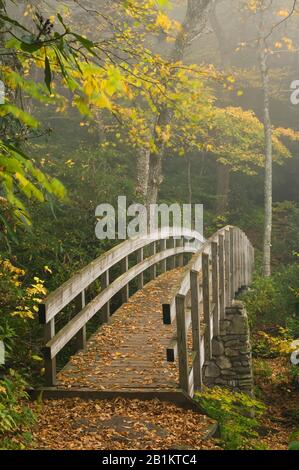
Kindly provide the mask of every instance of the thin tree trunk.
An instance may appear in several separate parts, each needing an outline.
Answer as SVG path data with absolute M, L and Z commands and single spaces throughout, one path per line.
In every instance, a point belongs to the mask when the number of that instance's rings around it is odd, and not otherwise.
M 273 183 L 272 168 L 273 164 L 272 151 L 272 129 L 270 111 L 270 102 L 269 98 L 270 94 L 269 85 L 269 77 L 267 63 L 267 46 L 263 35 L 260 40 L 260 65 L 261 71 L 264 107 L 264 123 L 265 145 L 265 165 L 264 188 L 264 229 L 263 252 L 263 272 L 264 276 L 269 277 L 271 274 L 271 252 L 272 230 L 272 221 Z
M 182 60 L 186 49 L 191 41 L 203 31 L 208 17 L 209 10 L 212 0 L 188 0 L 186 16 L 181 30 L 176 39 L 170 60 L 174 62 Z M 163 180 L 162 167 L 162 162 L 164 150 L 164 143 L 160 136 L 156 134 L 154 136 L 155 140 L 156 152 L 151 152 L 148 157 L 149 162 L 148 171 L 148 178 L 145 173 L 140 177 L 138 174 L 137 181 L 142 178 L 147 180 L 147 184 L 146 205 L 148 206 L 157 202 L 158 194 L 160 186 Z M 166 107 L 161 110 L 157 120 L 157 125 L 162 128 L 171 123 L 173 114 L 171 110 Z M 142 169 L 141 165 L 138 164 L 137 167 Z M 143 184 L 144 188 L 146 183 Z
M 145 202 L 147 194 L 148 185 L 149 163 L 150 151 L 144 148 L 139 150 L 137 157 L 136 180 L 136 193 L 137 199 L 141 202 Z
M 228 211 L 228 207 L 230 183 L 230 172 L 229 167 L 217 161 L 216 164 L 216 193 L 215 210 L 217 215 L 224 215 Z M 230 67 L 230 54 L 231 50 L 230 45 L 230 39 L 224 32 L 221 23 L 218 19 L 216 12 L 216 4 L 215 2 L 211 12 L 210 19 L 213 30 L 217 40 L 222 67 L 224 70 Z

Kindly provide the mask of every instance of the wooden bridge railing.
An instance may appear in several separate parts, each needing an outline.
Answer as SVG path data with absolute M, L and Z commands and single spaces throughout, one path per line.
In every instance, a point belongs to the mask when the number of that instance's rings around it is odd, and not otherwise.
M 185 229 L 165 228 L 156 232 L 149 238 L 138 238 L 128 240 L 118 245 L 92 262 L 48 296 L 39 308 L 39 319 L 45 330 L 45 345 L 43 349 L 45 361 L 45 377 L 47 386 L 56 386 L 56 356 L 72 338 L 76 338 L 76 350 L 84 349 L 86 342 L 86 325 L 97 312 L 102 311 L 102 322 L 108 322 L 110 315 L 110 301 L 117 293 L 121 292 L 122 302 L 127 302 L 129 295 L 129 283 L 136 278 L 138 290 L 144 286 L 144 271 L 149 270 L 151 280 L 157 276 L 157 265 L 162 273 L 167 270 L 167 261 L 171 270 L 176 264 L 183 265 L 184 261 L 184 253 L 193 254 L 197 251 L 194 244 L 189 244 L 188 239 L 197 239 L 199 247 L 202 243 L 197 238 L 197 234 L 191 230 Z M 55 322 L 58 314 L 73 301 L 76 303 L 76 314 L 70 321 L 57 332 Z M 86 289 L 99 278 L 102 289 L 98 295 L 86 304 Z M 122 274 L 114 281 L 110 283 L 110 269 L 118 265 Z M 136 253 L 137 264 L 129 269 L 128 257 Z M 149 246 L 149 256 L 145 258 L 143 249 Z M 169 238 L 169 230 L 171 230 L 171 238 Z M 176 240 L 177 236 L 183 237 Z
M 241 289 L 247 287 L 251 282 L 254 259 L 254 250 L 246 235 L 239 228 L 228 226 L 220 230 L 209 239 L 191 259 L 180 287 L 173 297 L 171 304 L 163 304 L 163 324 L 170 324 L 176 319 L 177 334 L 167 349 L 166 354 L 167 362 L 174 362 L 178 356 L 180 388 L 186 393 L 191 396 L 202 388 L 204 363 L 212 358 L 212 339 L 220 333 L 220 320 L 225 318 L 226 308 L 231 306 L 236 293 Z M 188 336 L 189 327 L 192 327 L 192 347 L 190 347 L 191 340 Z

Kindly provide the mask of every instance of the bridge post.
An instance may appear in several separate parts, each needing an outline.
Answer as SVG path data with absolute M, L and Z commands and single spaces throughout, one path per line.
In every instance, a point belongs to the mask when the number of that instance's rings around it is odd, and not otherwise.
M 56 386 L 57 381 L 56 380 L 56 357 L 53 358 L 45 356 L 45 378 L 46 386 L 53 387 L 51 386 Z M 49 322 L 45 324 L 44 331 L 44 336 L 45 344 L 47 344 L 55 335 L 55 318 L 54 318 L 49 321 Z
M 189 382 L 188 359 L 187 336 L 186 324 L 185 311 L 185 296 L 181 295 L 176 295 L 176 307 L 177 329 L 177 341 L 178 349 L 179 371 L 179 380 L 180 386 L 183 391 L 187 393 L 189 392 Z
M 230 280 L 230 234 L 228 230 L 226 230 L 225 233 L 225 301 L 226 299 L 225 307 L 227 307 L 231 305 L 231 301 Z
M 129 297 L 129 284 L 125 285 L 121 290 L 121 295 L 122 303 L 126 303 L 128 301 Z M 120 263 L 121 271 L 122 274 L 126 273 L 128 270 L 128 256 L 126 256 L 126 257 L 122 259 Z
M 220 331 L 219 314 L 219 272 L 218 243 L 213 241 L 211 245 L 212 255 L 212 291 L 213 313 L 213 336 L 218 336 Z
M 225 257 L 224 248 L 224 236 L 220 234 L 219 237 L 219 315 L 221 319 L 225 319 L 225 306 L 226 302 L 225 289 L 225 274 L 224 255 Z
M 205 359 L 209 361 L 212 357 L 212 334 L 211 327 L 210 304 L 210 273 L 209 260 L 210 258 L 208 254 L 202 253 L 202 281 L 203 303 L 203 309 L 205 328 L 204 345 L 205 343 Z
M 175 256 L 171 256 L 168 261 L 169 265 L 169 268 L 170 270 L 175 268 Z M 170 238 L 169 241 L 169 247 L 170 249 L 175 247 L 175 240 L 174 238 Z
M 102 318 L 104 323 L 108 323 L 110 318 L 110 301 L 109 301 L 102 307 L 101 312 Z M 101 289 L 102 290 L 106 289 L 109 285 L 110 280 L 109 269 L 103 273 L 100 277 Z
M 236 288 L 235 279 L 236 281 L 235 270 L 236 261 L 235 252 L 235 232 L 234 228 L 230 228 L 229 232 L 230 244 L 230 254 L 229 252 L 230 261 L 230 306 L 235 296 L 235 286 Z
M 156 278 L 157 270 L 156 265 L 154 265 L 149 268 L 149 274 L 150 280 L 152 280 Z M 150 256 L 151 256 L 155 255 L 157 250 L 156 249 L 156 242 L 154 242 L 149 246 L 149 250 Z
M 244 282 L 244 248 L 245 250 L 243 235 L 242 231 L 240 231 L 239 234 L 239 248 L 240 256 L 239 254 L 240 261 L 240 265 L 239 263 L 240 268 L 239 281 L 239 287 L 240 289 L 244 287 L 245 283 Z
M 193 363 L 194 392 L 201 391 L 203 382 L 202 379 L 202 362 L 200 346 L 201 342 L 200 321 L 200 315 L 199 292 L 199 279 L 198 272 L 191 270 L 190 273 L 191 302 L 191 308 L 192 330 L 192 337 L 193 351 L 195 355 Z
M 84 325 L 78 332 L 76 335 L 76 350 L 84 350 L 86 345 L 86 325 Z M 76 313 L 79 313 L 85 306 L 85 291 L 82 291 L 77 297 L 75 300 L 76 304 Z
M 242 231 L 240 231 L 240 275 L 240 288 L 244 288 L 246 284 L 245 283 L 245 259 L 246 247 L 244 237 L 244 235 Z
M 139 290 L 143 288 L 144 284 L 144 275 L 142 272 L 137 278 L 137 286 Z M 140 248 L 137 252 L 137 264 L 141 263 L 144 259 L 144 252 L 143 248 Z
M 165 259 L 161 261 L 160 266 L 161 273 L 165 273 L 167 271 L 166 260 L 167 259 Z M 162 252 L 166 250 L 166 239 L 160 241 L 160 252 Z
M 184 253 L 177 255 L 177 266 L 180 267 L 184 266 Z M 183 237 L 177 240 L 176 241 L 176 246 L 179 247 L 183 247 L 184 245 L 184 241 Z

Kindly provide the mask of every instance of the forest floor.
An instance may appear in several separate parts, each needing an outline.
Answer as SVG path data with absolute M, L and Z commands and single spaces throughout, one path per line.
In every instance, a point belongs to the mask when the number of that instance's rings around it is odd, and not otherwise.
M 266 411 L 261 420 L 262 429 L 261 430 L 261 441 L 271 450 L 284 450 L 288 449 L 291 434 L 299 429 L 299 390 L 294 387 L 289 377 L 287 359 L 281 357 L 273 359 L 254 360 L 254 364 L 256 371 L 255 375 L 256 395 L 266 406 Z
M 34 449 L 73 450 L 77 449 L 96 450 L 167 450 L 221 450 L 217 440 L 210 437 L 215 427 L 215 422 L 207 417 L 195 411 L 183 409 L 173 404 L 163 403 L 158 400 L 146 401 L 122 399 L 89 401 L 74 398 L 59 400 L 46 400 L 41 404 L 32 406 L 39 408 L 38 422 L 33 433 Z M 263 368 L 267 370 L 267 374 L 257 374 L 255 380 L 257 397 L 263 401 L 267 408 L 265 414 L 261 420 L 260 441 L 268 450 L 287 450 L 291 433 L 298 429 L 299 392 L 289 383 L 286 360 L 281 358 L 263 360 Z
M 34 445 L 35 449 L 70 450 L 182 450 L 200 449 L 204 450 L 219 449 L 215 441 L 209 437 L 216 423 L 207 417 L 195 411 L 182 409 L 175 405 L 161 402 L 157 400 L 147 401 L 119 399 L 109 400 L 84 401 L 80 399 L 50 400 L 44 402 L 39 417 L 38 423 L 34 432 Z

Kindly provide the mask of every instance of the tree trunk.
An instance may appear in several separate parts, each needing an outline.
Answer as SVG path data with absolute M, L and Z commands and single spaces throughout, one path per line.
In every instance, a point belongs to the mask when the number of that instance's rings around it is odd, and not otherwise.
M 142 203 L 144 203 L 146 199 L 148 187 L 149 163 L 150 151 L 143 148 L 139 150 L 137 155 L 136 180 L 136 196 L 138 200 Z
M 263 252 L 263 272 L 264 276 L 269 277 L 271 274 L 271 252 L 272 230 L 272 206 L 273 198 L 272 193 L 273 189 L 272 172 L 272 130 L 270 112 L 270 102 L 269 98 L 270 94 L 269 85 L 269 77 L 267 63 L 267 46 L 263 35 L 260 41 L 260 64 L 262 83 L 264 106 L 264 124 L 265 146 L 265 166 L 264 189 L 264 229 Z
M 216 198 L 215 207 L 216 215 L 224 215 L 228 211 L 228 207 L 230 183 L 230 171 L 228 167 L 217 161 L 216 164 Z M 216 10 L 216 5 L 215 3 L 211 11 L 210 19 L 213 30 L 217 40 L 221 63 L 222 67 L 224 70 L 230 67 L 230 53 L 231 51 L 229 39 L 230 39 L 224 32 L 221 24 L 217 17 Z
M 204 30 L 208 16 L 209 10 L 212 0 L 188 0 L 187 10 L 184 22 L 181 30 L 176 39 L 173 50 L 170 56 L 170 60 L 174 62 L 182 60 L 186 49 L 190 42 Z M 145 180 L 141 187 L 147 186 L 146 201 L 146 207 L 157 202 L 158 194 L 160 186 L 163 180 L 162 167 L 162 162 L 164 150 L 164 143 L 158 135 L 154 135 L 157 152 L 151 152 L 148 156 L 149 165 L 148 166 L 148 178 L 145 172 L 147 167 L 144 168 L 141 163 L 137 163 L 137 169 L 143 173 L 137 173 L 137 185 L 140 189 L 140 181 Z M 156 123 L 162 128 L 171 123 L 173 112 L 166 107 L 161 110 Z
M 270 98 L 269 75 L 267 60 L 267 46 L 265 38 L 263 12 L 260 30 L 259 52 L 263 94 L 264 106 L 264 119 L 265 149 L 265 169 L 264 192 L 264 218 L 265 216 L 264 229 L 263 256 L 263 274 L 267 277 L 271 276 L 271 252 L 272 230 L 272 211 L 273 193 L 272 168 L 273 164 L 272 153 L 272 129 L 270 111 Z

